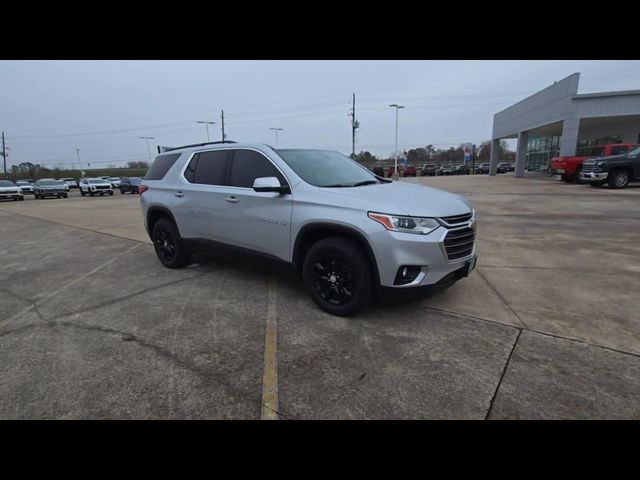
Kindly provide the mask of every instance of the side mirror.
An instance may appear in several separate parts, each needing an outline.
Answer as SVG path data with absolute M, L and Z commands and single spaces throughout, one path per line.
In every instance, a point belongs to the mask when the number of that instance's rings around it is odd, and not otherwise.
M 281 185 L 279 180 L 275 177 L 261 177 L 255 179 L 253 186 L 254 191 L 259 192 L 273 192 L 282 194 L 283 193 L 288 193 L 289 191 L 288 187 Z

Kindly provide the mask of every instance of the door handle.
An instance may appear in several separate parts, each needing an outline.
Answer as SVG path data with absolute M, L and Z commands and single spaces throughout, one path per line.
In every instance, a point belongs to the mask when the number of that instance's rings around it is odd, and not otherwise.
M 184 196 L 184 195 L 181 191 L 177 191 L 179 192 L 174 193 L 175 196 L 180 198 Z
M 235 196 L 225 197 L 225 201 L 231 203 L 238 203 L 239 201 Z

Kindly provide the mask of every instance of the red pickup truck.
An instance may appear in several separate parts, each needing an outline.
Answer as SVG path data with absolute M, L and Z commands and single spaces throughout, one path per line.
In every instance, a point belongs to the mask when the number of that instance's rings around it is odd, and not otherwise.
M 553 174 L 560 175 L 562 180 L 567 183 L 579 183 L 579 178 L 582 167 L 583 161 L 589 158 L 610 156 L 615 155 L 624 154 L 630 149 L 638 145 L 632 144 L 625 144 L 618 143 L 592 147 L 588 156 L 565 156 L 553 158 L 551 162 L 551 169 Z

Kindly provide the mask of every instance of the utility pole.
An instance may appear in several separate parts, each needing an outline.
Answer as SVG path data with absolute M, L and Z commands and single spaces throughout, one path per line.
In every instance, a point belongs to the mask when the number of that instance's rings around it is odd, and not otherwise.
M 353 93 L 353 97 L 352 112 L 348 115 L 352 117 L 352 159 L 355 159 L 355 143 L 356 129 L 359 128 L 359 123 L 356 119 L 355 114 L 355 93 Z
M 4 174 L 5 178 L 9 178 L 7 176 L 6 155 L 6 148 L 5 141 L 4 130 L 2 133 L 2 152 L 4 164 Z
M 222 140 L 224 143 L 225 139 L 226 135 L 225 136 L 224 118 L 224 110 L 222 110 L 221 113 L 221 117 L 222 123 L 221 121 L 222 136 Z

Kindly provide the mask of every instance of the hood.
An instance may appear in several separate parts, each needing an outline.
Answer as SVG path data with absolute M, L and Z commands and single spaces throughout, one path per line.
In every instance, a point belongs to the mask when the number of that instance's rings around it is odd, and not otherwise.
M 343 197 L 345 202 L 356 204 L 365 209 L 391 214 L 402 214 L 411 216 L 440 217 L 458 215 L 472 212 L 472 208 L 469 202 L 462 196 L 422 185 L 404 182 L 393 182 L 357 187 L 333 188 L 318 188 L 324 193 L 331 193 L 339 197 Z
M 0 186 L 0 192 L 17 191 L 21 190 L 20 189 L 20 187 L 16 186 L 10 186 L 4 187 L 6 186 Z
M 628 156 L 625 154 L 621 154 L 619 155 L 610 156 L 602 157 L 592 157 L 585 160 L 584 163 L 589 165 L 593 164 L 597 161 L 606 161 L 624 159 Z

